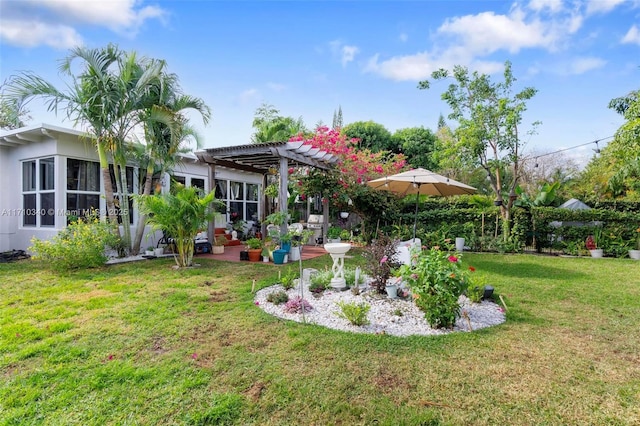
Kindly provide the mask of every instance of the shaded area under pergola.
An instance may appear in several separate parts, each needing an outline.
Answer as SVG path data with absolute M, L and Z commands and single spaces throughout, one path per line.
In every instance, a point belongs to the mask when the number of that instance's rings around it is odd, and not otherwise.
M 264 223 L 266 208 L 266 197 L 263 192 L 267 185 L 267 177 L 274 169 L 279 171 L 279 210 L 287 215 L 287 202 L 281 200 L 287 200 L 288 176 L 288 167 L 311 167 L 326 170 L 331 169 L 339 159 L 334 155 L 300 141 L 298 142 L 274 142 L 205 149 L 194 153 L 199 160 L 208 164 L 209 168 L 208 172 L 209 188 L 215 188 L 215 168 L 219 166 L 262 175 L 262 188 L 260 200 L 260 210 L 263 235 L 265 235 Z M 327 203 L 323 203 L 323 226 L 322 235 L 326 236 L 329 212 Z M 211 242 L 214 235 L 213 223 L 210 223 L 208 232 Z M 282 225 L 282 232 L 286 232 L 286 225 Z

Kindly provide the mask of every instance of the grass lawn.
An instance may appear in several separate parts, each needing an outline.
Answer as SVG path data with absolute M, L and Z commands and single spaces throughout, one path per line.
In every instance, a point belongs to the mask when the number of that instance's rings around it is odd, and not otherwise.
M 519 255 L 467 254 L 464 261 L 488 275 L 497 292 L 503 295 L 508 307 L 506 324 L 472 333 L 454 333 L 446 336 L 401 338 L 392 336 L 352 334 L 276 319 L 253 305 L 251 289 L 254 278 L 258 288 L 273 284 L 278 268 L 260 263 L 229 263 L 200 259 L 202 267 L 179 271 L 172 270 L 173 259 L 131 263 L 56 276 L 32 260 L 0 265 L 0 425 L 102 425 L 167 424 L 343 425 L 494 424 L 557 425 L 640 424 L 640 262 L 619 259 L 559 258 Z M 331 263 L 327 255 L 304 264 L 321 268 Z

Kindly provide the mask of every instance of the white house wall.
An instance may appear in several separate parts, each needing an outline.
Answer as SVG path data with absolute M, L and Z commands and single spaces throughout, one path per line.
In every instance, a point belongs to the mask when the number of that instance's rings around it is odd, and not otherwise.
M 49 239 L 66 226 L 66 159 L 71 158 L 88 161 L 99 161 L 96 149 L 91 140 L 80 137 L 72 130 L 43 125 L 48 131 L 40 132 L 38 127 L 30 127 L 29 137 L 39 141 L 26 143 L 16 146 L 0 146 L 0 251 L 15 249 L 26 250 L 31 244 L 31 238 Z M 23 218 L 20 212 L 22 205 L 22 161 L 43 158 L 54 157 L 55 173 L 55 224 L 52 228 L 23 226 Z M 174 168 L 172 175 L 185 177 L 186 183 L 190 186 L 190 179 L 195 178 L 204 180 L 205 191 L 209 192 L 209 166 L 198 162 L 195 156 L 185 156 Z M 261 185 L 263 176 L 217 166 L 215 179 L 221 179 Z M 141 246 L 156 245 L 161 233 L 148 233 L 148 228 Z M 226 225 L 228 218 L 220 215 L 216 220 L 217 227 Z M 165 176 L 163 191 L 169 191 L 169 177 Z M 0 137 L 21 132 L 24 128 L 11 132 L 5 132 Z M 102 212 L 106 210 L 104 196 L 100 200 Z M 133 234 L 138 217 L 136 210 L 134 217 Z M 102 174 L 100 175 L 102 189 Z

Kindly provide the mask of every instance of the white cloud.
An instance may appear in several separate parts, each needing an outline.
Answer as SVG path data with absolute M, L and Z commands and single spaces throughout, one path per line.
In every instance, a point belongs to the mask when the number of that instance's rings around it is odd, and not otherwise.
M 22 0 L 22 1 L 4 2 L 2 18 L 0 20 L 2 42 L 13 45 L 34 47 L 40 45 L 47 45 L 60 48 L 67 48 L 75 46 L 81 43 L 81 38 L 76 27 L 86 24 L 102 27 L 123 35 L 134 36 L 146 20 L 153 19 L 163 20 L 166 16 L 166 11 L 156 6 L 150 6 L 138 7 L 140 0 L 112 0 L 108 1 L 96 0 L 58 0 L 54 1 L 46 0 Z
M 259 92 L 258 90 L 254 88 L 249 88 L 251 89 L 244 90 L 239 96 L 239 101 L 244 104 L 244 103 L 248 103 L 253 101 L 257 99 L 259 96 Z
M 359 48 L 357 46 L 349 45 L 344 44 L 341 40 L 334 40 L 329 43 L 330 48 L 332 53 L 339 58 L 342 65 L 344 67 L 355 59 L 355 55 L 359 52 Z
M 626 44 L 635 44 L 640 45 L 640 31 L 637 26 L 633 25 L 628 31 L 623 38 L 622 37 L 621 43 Z
M 277 92 L 283 91 L 287 87 L 283 84 L 273 82 L 269 82 L 266 84 L 269 89 L 274 91 Z
M 557 64 L 551 71 L 561 75 L 579 75 L 595 69 L 601 68 L 606 65 L 606 61 L 600 58 L 592 57 L 580 57 L 567 62 Z
M 524 49 L 541 49 L 551 51 L 558 51 L 568 37 L 580 29 L 583 23 L 583 16 L 574 9 L 564 9 L 562 3 L 556 0 L 532 0 L 526 10 L 515 3 L 507 14 L 497 14 L 493 12 L 485 12 L 474 15 L 457 16 L 444 21 L 434 34 L 432 44 L 435 48 L 410 55 L 381 59 L 379 55 L 371 57 L 364 68 L 365 72 L 377 73 L 387 78 L 395 80 L 416 80 L 428 77 L 432 71 L 441 68 L 450 69 L 455 65 L 462 65 L 479 72 L 490 73 L 501 71 L 504 63 L 482 59 L 502 50 L 512 55 Z
M 530 9 L 538 12 L 547 10 L 550 12 L 555 13 L 560 12 L 563 8 L 563 4 L 562 0 L 531 0 L 528 5 Z
M 599 13 L 608 13 L 619 5 L 625 2 L 625 0 L 590 0 L 587 5 L 586 12 L 589 15 Z
M 51 25 L 41 22 L 10 21 L 0 20 L 0 38 L 3 43 L 23 47 L 31 48 L 43 44 L 56 49 L 67 49 L 82 44 L 82 38 L 73 28 L 63 25 Z

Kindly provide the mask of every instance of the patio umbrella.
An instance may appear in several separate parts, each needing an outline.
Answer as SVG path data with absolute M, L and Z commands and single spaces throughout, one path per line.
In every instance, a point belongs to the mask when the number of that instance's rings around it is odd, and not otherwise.
M 368 187 L 375 189 L 391 191 L 401 195 L 417 194 L 416 201 L 413 235 L 415 241 L 417 223 L 419 196 L 424 195 L 445 196 L 467 194 L 472 194 L 477 190 L 470 186 L 422 168 L 415 169 L 376 179 L 367 182 Z

